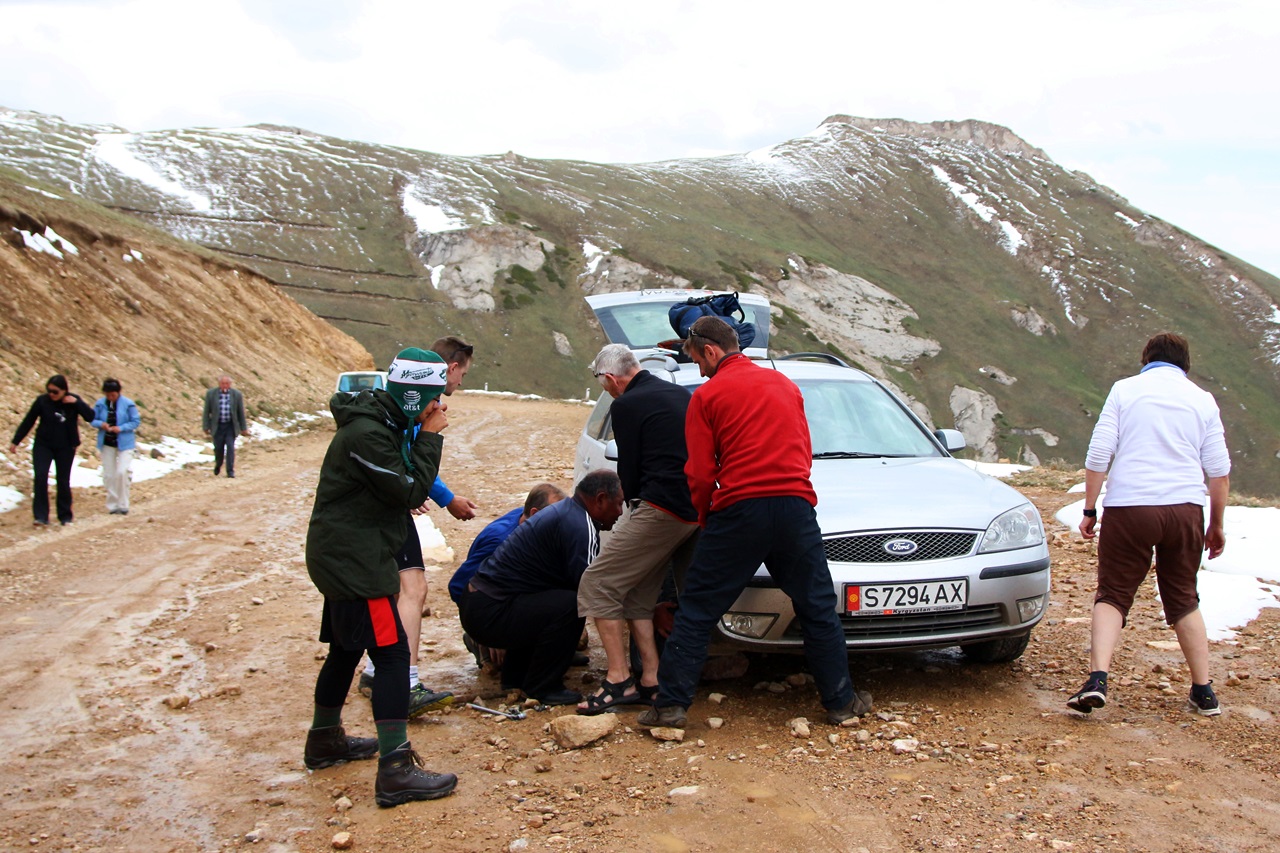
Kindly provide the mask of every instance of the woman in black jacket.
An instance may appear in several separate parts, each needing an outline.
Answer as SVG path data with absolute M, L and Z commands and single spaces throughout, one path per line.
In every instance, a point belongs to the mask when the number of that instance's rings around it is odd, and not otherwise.
M 56 468 L 56 506 L 58 520 L 65 526 L 73 521 L 70 479 L 72 464 L 80 441 L 76 417 L 92 423 L 94 410 L 80 398 L 69 393 L 66 378 L 60 374 L 51 377 L 46 384 L 46 393 L 37 397 L 15 433 L 9 452 L 13 455 L 32 427 L 36 426 L 32 447 L 32 457 L 34 473 L 33 498 L 34 521 L 37 527 L 48 525 L 49 518 L 48 475 L 51 464 Z

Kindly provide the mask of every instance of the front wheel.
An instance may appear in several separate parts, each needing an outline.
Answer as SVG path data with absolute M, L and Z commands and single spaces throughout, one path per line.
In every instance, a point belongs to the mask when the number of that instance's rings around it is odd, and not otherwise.
M 988 664 L 1005 663 L 1018 659 L 1024 652 L 1029 642 L 1030 631 L 1022 634 L 961 645 L 961 650 L 965 657 L 975 663 Z

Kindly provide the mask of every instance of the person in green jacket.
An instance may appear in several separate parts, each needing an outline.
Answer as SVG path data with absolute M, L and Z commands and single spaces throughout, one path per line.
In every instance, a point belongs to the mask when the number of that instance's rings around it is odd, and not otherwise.
M 436 353 L 414 347 L 401 351 L 388 369 L 387 389 L 365 390 L 356 395 L 337 393 L 329 402 L 338 428 L 323 461 L 306 542 L 306 563 L 312 581 L 325 598 L 320 637 L 330 648 L 316 681 L 314 717 L 304 751 L 304 761 L 309 770 L 379 755 L 374 800 L 383 807 L 449 795 L 458 782 L 455 774 L 428 772 L 407 740 L 409 646 L 395 603 L 400 583 L 396 554 L 407 538 L 408 510 L 423 505 L 439 470 L 443 441 L 439 433 L 447 426 L 446 407 L 439 398 L 446 385 L 447 366 Z M 377 667 L 371 699 L 378 738 L 348 737 L 342 727 L 341 712 L 357 666 L 366 651 Z

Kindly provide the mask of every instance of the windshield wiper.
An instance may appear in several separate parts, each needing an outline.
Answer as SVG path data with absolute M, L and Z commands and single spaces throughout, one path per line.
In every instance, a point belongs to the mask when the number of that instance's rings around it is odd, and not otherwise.
M 813 454 L 813 459 L 842 459 L 865 458 L 910 458 L 912 454 L 875 453 L 871 452 L 855 451 L 828 451 Z

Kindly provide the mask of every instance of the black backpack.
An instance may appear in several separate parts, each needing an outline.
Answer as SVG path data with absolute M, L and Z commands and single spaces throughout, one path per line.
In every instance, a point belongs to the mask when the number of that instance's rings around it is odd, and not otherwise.
M 720 318 L 733 328 L 739 338 L 739 348 L 745 350 L 753 343 L 755 335 L 755 325 L 746 321 L 745 311 L 740 305 L 738 293 L 734 292 L 700 297 L 692 297 L 684 302 L 673 305 L 669 310 L 669 320 L 672 327 L 681 340 L 687 339 L 690 327 L 702 316 L 715 316 Z

